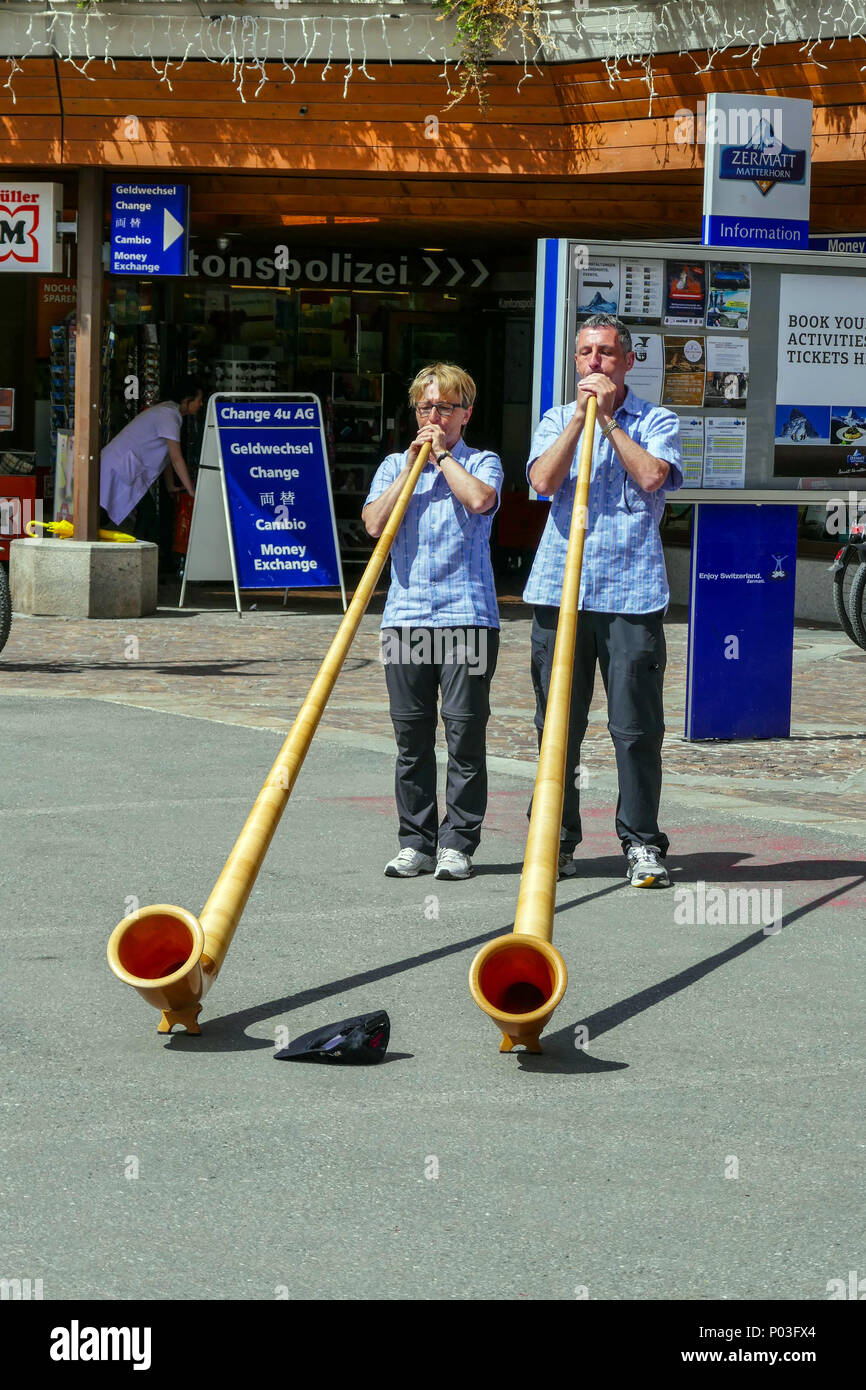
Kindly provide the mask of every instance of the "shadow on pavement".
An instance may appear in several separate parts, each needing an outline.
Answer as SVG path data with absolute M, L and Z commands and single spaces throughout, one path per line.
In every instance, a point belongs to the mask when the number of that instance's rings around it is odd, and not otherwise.
M 513 921 L 501 928 L 325 984 L 213 1019 L 203 1019 L 203 1033 L 196 1037 L 183 1032 L 170 1035 L 165 1044 L 167 1050 L 182 1052 L 215 1052 L 273 1049 L 275 1045 L 273 1041 L 246 1037 L 246 1029 L 266 1019 L 305 1007 L 343 993 L 481 946 L 487 942 L 512 931 Z M 563 912 L 580 903 L 585 903 L 618 889 L 622 885 L 616 884 L 567 903 L 557 905 L 556 913 Z
M 192 664 L 174 663 L 148 663 L 137 661 L 103 662 L 84 663 L 72 661 L 60 663 L 47 662 L 3 663 L 3 672 L 51 674 L 56 675 L 79 675 L 87 672 L 100 674 L 115 671 L 134 672 L 136 677 L 146 674 L 203 677 L 212 678 L 225 675 L 236 675 L 257 666 L 311 666 L 317 669 L 321 662 L 321 657 L 308 657 L 289 654 L 282 657 L 250 658 L 216 662 L 210 661 Z M 353 658 L 346 661 L 340 670 L 355 671 L 379 665 L 378 659 L 370 658 Z
M 856 878 L 866 882 L 866 856 L 855 860 L 845 860 L 829 857 L 825 859 L 801 859 L 794 862 L 778 862 L 771 864 L 754 864 L 750 862 L 754 856 L 749 850 L 700 851 L 692 854 L 670 854 L 665 862 L 672 876 L 674 887 L 680 882 L 691 883 L 700 880 L 707 882 L 769 882 L 781 888 L 790 883 L 833 881 L 845 878 Z M 624 878 L 624 860 L 622 856 L 613 855 L 593 860 L 578 860 L 578 878 L 599 877 Z M 664 893 L 670 890 L 656 889 L 642 891 Z
M 247 1037 L 246 1029 L 274 1016 L 281 1015 L 480 946 L 512 930 L 513 920 L 507 926 L 283 997 L 205 1022 L 205 1031 L 197 1038 L 181 1032 L 166 1039 L 165 1049 L 174 1052 L 218 1052 L 274 1049 L 274 1041 Z M 597 1059 L 574 1047 L 575 1028 L 585 1025 L 591 1042 L 642 1012 L 686 988 L 769 939 L 761 929 L 721 951 L 594 1014 L 544 1037 L 545 1052 L 539 1056 L 517 1051 L 522 1069 L 535 1073 L 560 1072 L 583 1073 L 624 1069 L 628 1064 Z M 847 869 L 856 868 L 856 882 L 844 884 L 782 916 L 782 930 L 850 889 L 866 882 L 863 861 L 852 864 L 817 861 L 805 868 L 836 871 L 810 874 L 813 879 L 838 879 Z M 625 887 L 624 879 L 614 884 L 556 905 L 555 915 L 563 914 Z M 720 858 L 726 863 L 738 857 L 724 854 L 690 856 L 701 864 Z M 783 869 L 800 866 L 763 866 L 765 876 Z
M 254 1039 L 246 1036 L 246 1029 L 269 1018 L 280 1015 L 416 968 L 481 945 L 499 935 L 500 931 L 492 931 L 463 941 L 434 949 L 293 994 L 207 1021 L 201 1037 L 191 1037 L 186 1033 L 172 1034 L 166 1045 L 168 1051 L 241 1051 L 259 1049 L 274 1049 L 275 1043 L 271 1040 Z
M 518 1053 L 521 1069 L 530 1072 L 581 1073 L 627 1067 L 627 1063 L 601 1063 L 595 1058 L 591 1066 L 588 1055 L 574 1046 L 575 1030 L 581 1025 L 586 1028 L 591 1044 L 600 1036 L 697 982 L 702 978 L 768 940 L 762 929 L 715 954 L 677 973 L 566 1027 L 543 1037 L 544 1053 L 539 1056 L 523 1052 Z M 866 882 L 866 875 L 860 862 L 857 883 L 844 884 L 784 915 L 781 924 L 782 931 L 852 887 Z

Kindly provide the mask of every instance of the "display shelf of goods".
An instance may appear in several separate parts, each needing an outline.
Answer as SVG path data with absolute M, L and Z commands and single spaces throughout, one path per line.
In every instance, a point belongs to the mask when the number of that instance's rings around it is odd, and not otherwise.
M 270 362 L 229 359 L 214 359 L 211 365 L 211 374 L 216 390 L 224 392 L 231 391 L 268 392 L 276 389 L 276 366 Z
M 366 497 L 376 466 L 360 462 L 353 465 L 335 465 L 332 476 L 332 486 L 335 493 L 356 497 Z
M 67 320 L 50 328 L 50 373 L 51 385 L 50 438 L 52 451 L 56 444 L 57 430 L 74 428 L 75 372 L 75 325 L 73 320 Z
M 341 551 L 345 554 L 356 554 L 366 556 L 370 554 L 375 544 L 374 539 L 369 536 L 363 523 L 360 519 L 338 518 L 337 525 Z
M 370 464 L 382 449 L 383 425 L 383 376 L 374 374 L 334 372 L 332 376 L 332 395 L 331 404 L 333 412 L 335 453 L 337 463 L 349 455 L 355 463 L 358 455 L 366 455 Z

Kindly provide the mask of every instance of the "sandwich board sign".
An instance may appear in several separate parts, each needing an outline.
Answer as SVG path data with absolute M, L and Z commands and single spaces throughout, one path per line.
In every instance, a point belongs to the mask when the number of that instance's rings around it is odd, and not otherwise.
M 739 246 L 762 249 L 807 249 L 809 241 L 810 184 L 812 136 L 812 104 L 810 100 L 726 93 L 707 96 L 703 210 L 703 244 L 709 246 Z
M 241 614 L 240 589 L 340 587 L 345 611 L 346 604 L 320 399 L 309 394 L 219 393 L 209 399 L 180 600 L 183 607 L 187 582 L 233 580 L 237 613 Z

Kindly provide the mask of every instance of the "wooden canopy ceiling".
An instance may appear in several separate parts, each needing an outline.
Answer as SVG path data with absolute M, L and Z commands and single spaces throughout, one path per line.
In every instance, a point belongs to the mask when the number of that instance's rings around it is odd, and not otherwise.
M 478 243 L 479 225 L 492 241 L 525 241 L 542 234 L 611 237 L 694 236 L 699 230 L 704 147 L 676 141 L 684 126 L 674 116 L 716 90 L 749 94 L 755 105 L 772 107 L 773 96 L 810 97 L 814 104 L 812 223 L 815 232 L 866 229 L 866 87 L 861 70 L 866 51 L 862 41 L 811 44 L 809 59 L 797 43 L 765 50 L 757 64 L 727 52 L 705 73 L 706 54 L 658 55 L 653 60 L 654 95 L 650 104 L 643 66 L 623 66 L 613 86 L 602 62 L 549 65 L 525 78 L 521 67 L 502 63 L 491 72 L 489 108 L 482 117 L 469 99 L 447 111 L 447 93 L 433 64 L 367 65 L 375 84 L 356 74 L 343 97 L 343 68 L 310 64 L 295 73 L 268 63 L 268 80 L 259 97 L 240 102 L 227 68 L 193 61 L 171 71 L 171 91 L 148 62 L 89 63 L 86 77 L 70 65 L 46 59 L 27 59 L 0 96 L 0 142 L 5 177 L 101 165 L 113 175 L 183 174 L 193 187 L 193 230 L 204 236 L 235 230 L 255 240 L 277 230 L 328 227 L 328 238 L 429 239 L 435 223 L 437 241 Z

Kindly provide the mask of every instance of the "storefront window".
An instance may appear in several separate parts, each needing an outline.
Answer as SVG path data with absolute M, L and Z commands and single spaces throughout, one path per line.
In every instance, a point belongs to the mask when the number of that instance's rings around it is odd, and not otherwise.
M 856 517 L 859 509 L 856 503 L 844 500 L 841 491 L 838 505 L 823 503 L 799 507 L 798 554 L 805 557 L 826 558 L 831 559 L 837 549 L 848 541 L 850 521 Z M 663 516 L 661 530 L 664 545 L 689 546 L 691 541 L 693 504 L 668 501 Z M 864 498 L 863 515 L 866 519 L 866 498 Z

